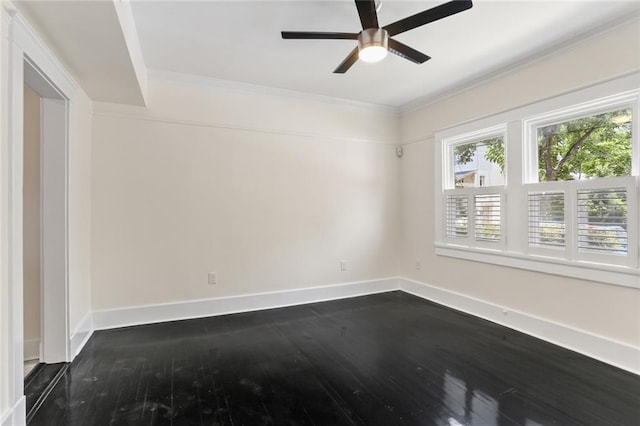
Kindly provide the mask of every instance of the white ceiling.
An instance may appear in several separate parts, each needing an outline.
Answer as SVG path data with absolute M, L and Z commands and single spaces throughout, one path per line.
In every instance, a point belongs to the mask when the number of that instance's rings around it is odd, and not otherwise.
M 17 1 L 16 5 L 29 21 L 49 43 L 57 57 L 63 61 L 83 88 L 92 99 L 129 104 L 144 105 L 144 95 L 138 81 L 114 1 Z
M 357 63 L 345 74 L 332 74 L 333 70 L 355 46 L 355 40 L 283 40 L 279 33 L 283 30 L 359 32 L 361 28 L 353 0 L 225 1 L 157 1 L 131 0 L 131 5 L 146 68 L 254 84 L 395 107 L 427 100 L 452 89 L 487 76 L 521 61 L 534 58 L 560 45 L 601 30 L 614 23 L 640 13 L 640 0 L 591 0 L 521 1 L 476 0 L 472 9 L 399 35 L 398 40 L 433 57 L 420 66 L 393 55 L 376 64 Z M 93 85 L 107 89 L 116 70 L 110 68 L 109 60 L 99 60 L 103 52 L 92 47 L 96 39 L 112 36 L 104 31 L 105 22 L 98 13 L 89 13 L 85 10 L 98 2 L 48 2 L 31 2 L 29 9 L 44 28 L 53 27 L 49 32 L 58 52 L 84 74 L 96 74 L 83 77 Z M 445 1 L 419 1 L 383 0 L 378 22 L 384 25 L 441 4 Z M 59 24 L 60 17 L 50 3 L 66 3 L 64 25 Z M 83 69 L 82 61 L 102 64 L 99 70 Z M 112 101 L 107 94 L 93 99 Z M 93 93 L 113 92 L 112 88 Z
M 426 98 L 530 56 L 638 9 L 638 1 L 498 1 L 476 0 L 472 9 L 397 36 L 398 40 L 431 56 L 431 60 L 420 66 L 392 55 L 379 64 L 356 63 L 345 75 L 331 73 L 356 44 L 353 40 L 282 40 L 280 30 L 338 31 L 357 32 L 361 29 L 354 1 L 257 1 L 155 2 L 133 0 L 133 10 L 146 64 L 150 68 L 244 82 L 391 106 L 400 106 L 419 98 Z M 383 0 L 378 22 L 384 25 L 438 5 L 444 1 L 403 1 Z

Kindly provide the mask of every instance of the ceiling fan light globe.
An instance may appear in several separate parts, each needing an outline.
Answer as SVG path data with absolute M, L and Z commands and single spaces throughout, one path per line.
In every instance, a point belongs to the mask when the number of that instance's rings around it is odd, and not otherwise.
M 385 58 L 388 52 L 386 48 L 382 46 L 370 45 L 372 46 L 367 46 L 359 50 L 359 59 L 365 62 L 373 63 L 378 62 Z
M 377 62 L 382 60 L 387 55 L 388 49 L 388 34 L 386 30 L 379 28 L 373 29 L 366 29 L 361 32 L 358 37 L 358 55 L 359 59 L 365 62 Z

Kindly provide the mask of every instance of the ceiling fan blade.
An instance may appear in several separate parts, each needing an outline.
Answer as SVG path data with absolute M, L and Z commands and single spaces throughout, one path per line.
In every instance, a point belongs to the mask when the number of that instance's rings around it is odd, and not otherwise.
M 286 31 L 282 31 L 281 34 L 283 39 L 337 39 L 358 40 L 358 33 L 327 32 L 302 32 Z
M 471 8 L 472 6 L 472 1 L 468 0 L 454 0 L 419 13 L 382 27 L 389 33 L 389 36 L 393 36 L 401 33 L 424 25 L 444 18 Z
M 355 0 L 358 12 L 363 29 L 379 28 L 376 9 L 375 0 Z
M 423 63 L 432 58 L 404 44 L 393 39 L 388 39 L 388 45 L 389 51 L 394 54 L 410 61 L 414 63 L 419 64 Z
M 342 62 L 333 72 L 334 73 L 344 73 L 357 61 L 358 57 L 358 48 L 356 47 Z

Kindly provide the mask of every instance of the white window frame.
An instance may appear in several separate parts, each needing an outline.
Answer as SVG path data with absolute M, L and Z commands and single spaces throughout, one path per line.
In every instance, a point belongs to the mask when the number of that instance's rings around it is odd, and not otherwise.
M 438 131 L 435 135 L 435 248 L 436 254 L 542 272 L 631 287 L 640 288 L 640 137 L 640 71 L 625 76 L 552 98 Z M 537 143 L 534 130 L 541 125 L 593 115 L 631 106 L 633 112 L 632 133 L 632 177 L 594 179 L 582 181 L 538 182 Z M 504 191 L 501 199 L 502 241 L 500 247 L 494 244 L 474 244 L 473 224 L 470 219 L 468 239 L 447 238 L 443 202 L 455 186 L 451 157 L 453 146 L 480 140 L 487 136 L 496 136 L 496 129 L 502 129 L 505 142 L 505 187 L 464 188 L 475 191 L 487 189 L 495 194 L 497 188 Z M 577 213 L 574 209 L 578 189 L 620 187 L 627 188 L 628 206 L 627 230 L 628 236 L 627 256 L 621 256 L 583 252 L 578 252 L 574 240 Z M 565 250 L 530 246 L 528 241 L 528 192 L 565 191 Z M 469 212 L 473 209 L 473 196 L 469 197 Z M 529 139 L 533 133 L 535 144 Z

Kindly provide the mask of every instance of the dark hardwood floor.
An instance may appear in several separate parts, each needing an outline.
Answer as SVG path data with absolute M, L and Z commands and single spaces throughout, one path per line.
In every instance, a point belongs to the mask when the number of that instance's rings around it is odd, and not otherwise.
M 26 407 L 26 419 L 29 423 L 32 418 L 58 382 L 63 377 L 65 372 L 69 365 L 68 363 L 61 363 L 49 364 L 39 363 L 34 368 L 25 378 L 24 383 L 24 391 L 26 399 L 25 403 Z
M 447 425 L 640 425 L 640 377 L 514 331 L 399 292 L 250 313 L 149 325 L 96 332 L 33 418 L 31 425 Z

